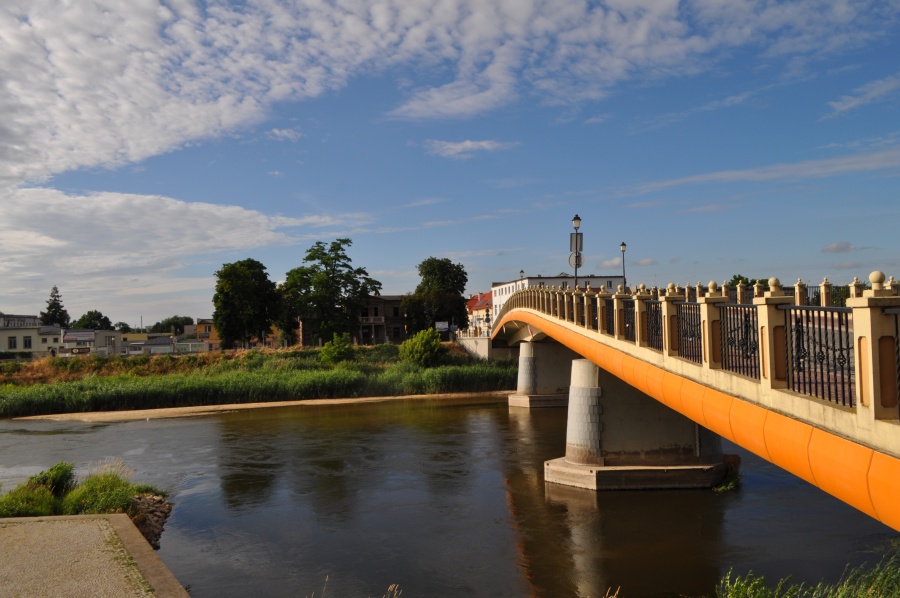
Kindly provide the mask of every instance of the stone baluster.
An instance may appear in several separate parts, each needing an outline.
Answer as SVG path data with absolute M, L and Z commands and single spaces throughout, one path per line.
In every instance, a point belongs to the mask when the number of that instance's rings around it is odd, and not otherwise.
M 832 304 L 832 291 L 833 285 L 829 281 L 827 277 L 824 277 L 823 282 L 819 285 L 820 291 L 820 306 L 825 307 L 830 307 Z
M 701 319 L 703 330 L 703 344 L 705 348 L 703 356 L 703 366 L 712 369 L 722 369 L 721 320 L 719 305 L 730 301 L 724 289 L 720 290 L 716 281 L 710 281 L 707 294 L 699 300 Z
M 780 282 L 777 278 L 770 278 L 769 283 L 769 291 L 765 292 L 764 296 L 754 298 L 753 304 L 757 306 L 757 314 L 759 330 L 760 364 L 761 383 L 765 387 L 772 389 L 781 389 L 787 387 L 786 331 L 784 316 L 780 311 L 778 306 L 792 303 L 793 298 L 784 296 Z
M 885 288 L 885 275 L 879 271 L 873 271 L 869 277 L 872 289 L 861 291 L 861 296 L 851 296 L 846 305 L 852 308 L 854 347 L 857 351 L 855 363 L 857 424 L 861 429 L 871 430 L 884 420 L 898 421 L 898 367 L 896 355 L 896 320 L 900 315 L 885 313 L 885 309 L 900 309 L 900 297 L 896 296 L 893 289 Z M 885 433 L 894 433 L 897 428 L 892 428 Z

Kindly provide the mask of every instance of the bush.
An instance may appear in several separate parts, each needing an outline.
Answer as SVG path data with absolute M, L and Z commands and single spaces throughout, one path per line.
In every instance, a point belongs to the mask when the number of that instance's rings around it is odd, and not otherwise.
M 344 361 L 351 361 L 355 359 L 356 355 L 356 349 L 353 345 L 349 333 L 344 333 L 340 336 L 335 332 L 332 341 L 326 342 L 321 351 L 320 356 L 322 362 L 328 364 L 335 364 Z
M 31 488 L 43 487 L 48 489 L 55 498 L 61 498 L 75 486 L 74 463 L 59 462 L 47 470 L 41 472 L 29 478 L 26 485 Z
M 0 517 L 43 516 L 50 516 L 56 514 L 58 501 L 46 486 L 30 487 L 26 484 L 22 484 L 0 498 Z
M 101 465 L 85 478 L 83 482 L 64 497 L 62 504 L 62 512 L 67 515 L 109 513 L 129 513 L 135 506 L 135 489 L 131 481 L 134 472 L 129 470 L 119 461 Z
M 400 345 L 399 353 L 401 360 L 417 364 L 423 367 L 429 367 L 438 363 L 448 350 L 442 345 L 440 335 L 435 329 L 428 329 L 419 332 L 412 338 L 406 341 Z

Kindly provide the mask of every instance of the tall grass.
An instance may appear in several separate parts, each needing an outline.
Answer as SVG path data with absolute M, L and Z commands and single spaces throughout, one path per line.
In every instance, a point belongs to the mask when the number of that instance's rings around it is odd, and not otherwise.
M 868 598 L 900 596 L 900 553 L 895 551 L 872 568 L 864 566 L 848 569 L 837 583 L 829 584 L 822 582 L 814 586 L 807 586 L 803 584 L 792 584 L 789 578 L 780 580 L 773 588 L 766 586 L 764 577 L 749 573 L 745 576 L 731 579 L 731 571 L 723 577 L 716 589 L 716 598 Z
M 515 388 L 517 367 L 510 362 L 483 362 L 471 360 L 466 365 L 445 365 L 427 369 L 406 363 L 386 363 L 370 360 L 364 352 L 358 361 L 328 366 L 320 363 L 314 355 L 294 353 L 250 351 L 226 356 L 138 357 L 134 363 L 125 363 L 128 359 L 111 358 L 107 364 L 101 359 L 86 359 L 71 369 L 92 372 L 77 378 L 42 384 L 10 384 L 0 387 L 0 418 L 91 411 L 144 409 L 236 403 L 415 394 L 497 391 Z M 379 357 L 391 353 L 382 349 Z M 456 357 L 453 363 L 464 363 Z
M 166 495 L 164 491 L 145 484 L 136 484 L 132 482 L 134 471 L 128 468 L 119 459 L 98 464 L 80 483 L 76 483 L 73 473 L 74 463 L 61 462 L 34 476 L 0 497 L 0 517 L 39 516 L 116 513 L 120 512 L 134 515 L 137 507 L 135 496 L 143 494 Z

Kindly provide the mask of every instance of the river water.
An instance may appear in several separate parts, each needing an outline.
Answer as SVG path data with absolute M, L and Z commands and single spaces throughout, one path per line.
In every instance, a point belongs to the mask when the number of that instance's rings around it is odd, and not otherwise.
M 191 418 L 100 424 L 0 420 L 0 481 L 6 489 L 60 460 L 75 462 L 79 473 L 104 460 L 119 458 L 138 472 L 134 480 L 168 488 L 174 507 L 157 553 L 194 598 L 240 596 L 382 596 L 390 584 L 399 584 L 405 597 L 495 596 L 598 597 L 621 586 L 621 597 L 711 595 L 719 578 L 730 570 L 739 575 L 751 570 L 772 580 L 791 574 L 796 582 L 837 581 L 847 564 L 876 563 L 899 534 L 791 475 L 730 444 L 726 449 L 742 457 L 742 488 L 719 495 L 709 490 L 593 493 L 543 483 L 543 461 L 565 454 L 565 409 L 509 410 L 505 404 L 480 404 L 474 399 L 460 402 L 426 401 L 255 410 Z

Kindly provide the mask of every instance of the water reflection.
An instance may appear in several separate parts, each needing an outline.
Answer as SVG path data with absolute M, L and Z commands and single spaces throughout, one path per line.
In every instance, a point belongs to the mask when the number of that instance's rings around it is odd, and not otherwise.
M 566 410 L 509 410 L 505 405 L 463 406 L 419 402 L 230 413 L 188 420 L 165 420 L 98 426 L 76 423 L 0 421 L 0 480 L 6 488 L 61 459 L 82 465 L 118 455 L 139 472 L 138 479 L 169 488 L 175 507 L 162 539 L 161 557 L 194 596 L 299 596 L 320 592 L 326 576 L 330 596 L 381 595 L 390 583 L 400 583 L 406 596 L 598 596 L 621 585 L 623 596 L 709 595 L 720 576 L 732 566 L 738 574 L 752 569 L 770 578 L 794 573 L 797 582 L 839 577 L 844 565 L 878 558 L 864 552 L 898 536 L 894 532 L 774 467 L 744 453 L 744 489 L 721 496 L 708 491 L 596 493 L 543 483 L 543 461 L 564 454 Z

